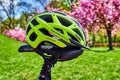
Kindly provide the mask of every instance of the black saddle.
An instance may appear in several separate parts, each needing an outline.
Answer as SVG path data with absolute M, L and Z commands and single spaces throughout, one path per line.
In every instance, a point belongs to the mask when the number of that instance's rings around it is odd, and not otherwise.
M 82 48 L 78 47 L 75 47 L 71 46 L 73 47 L 69 46 L 64 48 L 62 48 L 55 46 L 46 46 L 42 45 L 38 47 L 35 49 L 34 49 L 29 45 L 24 45 L 20 47 L 18 51 L 21 52 L 35 52 L 41 55 L 41 53 L 49 55 L 56 57 L 57 56 L 59 61 L 65 61 L 73 59 L 77 57 L 83 53 L 83 52 Z

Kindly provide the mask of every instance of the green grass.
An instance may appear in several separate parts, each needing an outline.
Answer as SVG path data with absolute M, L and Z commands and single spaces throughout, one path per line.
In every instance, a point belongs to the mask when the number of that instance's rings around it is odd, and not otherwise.
M 82 55 L 75 59 L 68 61 L 62 62 L 58 62 L 52 70 L 52 76 L 53 80 L 120 80 L 120 48 L 115 48 L 115 50 L 111 51 L 107 51 L 108 48 L 104 47 L 95 47 L 97 48 L 92 48 L 91 51 L 89 51 L 85 50 L 83 55 Z M 38 55 L 34 53 L 20 53 L 19 54 L 18 49 L 23 43 L 13 40 L 5 36 L 0 34 L 0 80 L 37 80 L 37 78 L 41 69 L 43 63 L 43 59 Z

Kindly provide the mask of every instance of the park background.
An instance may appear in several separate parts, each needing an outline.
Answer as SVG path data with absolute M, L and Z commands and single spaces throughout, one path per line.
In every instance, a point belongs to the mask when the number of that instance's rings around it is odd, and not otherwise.
M 0 54 L 0 80 L 36 80 L 42 67 L 43 61 L 41 57 L 34 53 L 24 53 L 19 54 L 18 49 L 22 44 L 26 44 L 26 40 L 25 35 L 26 31 L 25 30 L 27 26 L 28 22 L 33 16 L 43 12 L 46 11 L 58 11 L 63 12 L 75 18 L 82 26 L 85 31 L 87 38 L 87 45 L 92 49 L 89 51 L 85 50 L 83 54 L 77 58 L 70 61 L 62 62 L 58 62 L 55 66 L 52 73 L 53 80 L 119 80 L 120 78 L 120 57 L 119 59 L 120 53 L 120 1 L 118 0 L 26 0 L 0 0 Z

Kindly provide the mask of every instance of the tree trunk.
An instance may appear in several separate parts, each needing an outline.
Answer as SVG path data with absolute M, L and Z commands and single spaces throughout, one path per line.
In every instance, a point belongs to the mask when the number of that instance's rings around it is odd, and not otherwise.
M 109 49 L 109 50 L 113 50 L 112 40 L 111 29 L 108 29 L 107 31 L 108 37 Z
M 93 35 L 93 40 L 92 38 L 93 44 L 96 42 L 95 35 L 94 33 Z

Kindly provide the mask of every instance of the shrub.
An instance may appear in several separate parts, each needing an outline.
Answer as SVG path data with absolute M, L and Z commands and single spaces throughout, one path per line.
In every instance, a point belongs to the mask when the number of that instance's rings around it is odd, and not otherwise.
M 26 42 L 25 32 L 26 34 L 25 30 L 21 29 L 10 29 L 8 30 L 4 30 L 3 33 L 4 34 L 16 40 L 23 41 L 21 42 Z

